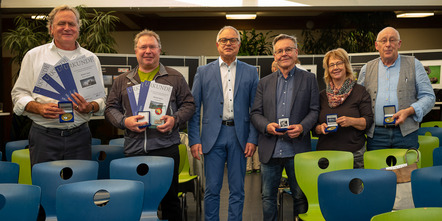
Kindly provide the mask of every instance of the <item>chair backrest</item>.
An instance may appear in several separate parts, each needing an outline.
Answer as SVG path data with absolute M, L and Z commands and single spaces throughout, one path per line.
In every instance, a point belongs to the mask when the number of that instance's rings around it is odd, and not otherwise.
M 16 150 L 18 150 L 26 148 L 27 145 L 29 145 L 29 140 L 20 140 L 16 141 L 11 141 L 6 143 L 5 148 L 5 153 L 6 161 L 11 161 L 12 153 Z
M 0 184 L 0 219 L 11 220 L 37 220 L 39 208 L 40 203 L 41 191 L 40 187 L 32 185 L 20 184 Z
M 306 195 L 309 206 L 309 210 L 314 207 L 319 207 L 317 181 L 319 174 L 332 171 L 347 169 L 352 169 L 354 160 L 352 152 L 340 151 L 312 151 L 310 152 L 300 153 L 295 155 L 295 161 L 294 159 L 295 169 L 295 173 L 296 179 L 301 189 L 304 193 Z
M 124 138 L 117 138 L 109 140 L 109 145 L 113 145 L 124 146 Z
M 433 150 L 438 147 L 439 147 L 439 138 L 434 136 L 418 136 L 419 148 L 419 150 L 422 156 L 421 157 L 421 167 L 431 167 L 433 164 Z M 433 129 L 438 129 L 442 130 L 442 128 L 435 128 Z
M 422 168 L 412 171 L 411 176 L 411 183 L 413 199 L 415 207 L 442 207 L 442 166 L 434 166 L 432 167 Z
M 13 162 L 19 164 L 20 169 L 19 170 L 19 178 L 18 183 L 23 184 L 27 184 L 31 185 L 32 184 L 31 173 L 31 165 L 30 160 L 29 149 L 21 149 L 17 150 L 12 153 L 11 162 Z
M 92 145 L 91 149 L 92 155 L 92 160 L 96 160 L 99 164 L 98 179 L 108 179 L 110 178 L 109 173 L 109 169 L 110 163 L 112 160 L 125 157 L 124 152 L 124 148 L 123 146 L 113 145 Z
M 408 209 L 398 210 L 377 215 L 372 218 L 371 221 L 414 221 L 418 220 L 427 221 L 440 221 L 442 216 L 442 208 L 411 208 L 413 209 Z
M 442 121 L 428 121 L 430 122 L 425 122 L 421 123 L 420 127 L 438 127 L 442 128 Z
M 375 215 L 391 211 L 393 208 L 396 192 L 396 177 L 395 173 L 391 171 L 367 169 L 350 169 L 324 173 L 319 175 L 318 180 L 318 195 L 320 208 L 325 220 L 330 221 L 354 220 L 363 221 L 369 221 Z
M 125 179 L 142 181 L 144 184 L 144 200 L 142 217 L 150 217 L 157 218 L 157 211 L 159 204 L 169 189 L 172 181 L 174 162 L 172 158 L 155 156 L 138 156 L 134 157 L 129 157 L 113 160 L 110 165 L 110 179 Z
M 125 220 L 130 221 L 140 220 L 142 210 L 144 186 L 142 182 L 130 180 L 110 180 L 95 180 L 78 182 L 62 185 L 57 189 L 56 198 L 56 204 L 57 220 L 62 221 L 94 221 L 98 220 L 115 221 Z
M 318 141 L 318 137 L 311 137 L 311 147 L 312 151 L 316 151 L 316 149 Z
M 92 138 L 91 141 L 91 145 L 101 145 L 102 142 L 101 139 L 97 138 Z
M 442 147 L 438 147 L 433 150 L 433 166 L 437 166 L 442 165 Z
M 364 154 L 364 169 L 380 169 L 405 163 L 404 155 L 407 153 L 407 149 L 381 149 L 377 150 L 367 151 Z M 414 163 L 416 160 L 416 151 L 409 151 L 407 158 L 408 163 Z M 417 166 L 420 167 L 420 159 Z
M 56 215 L 55 207 L 56 191 L 60 185 L 65 184 L 82 181 L 92 180 L 96 180 L 98 175 L 98 162 L 86 160 L 62 160 L 58 161 L 54 161 L 35 164 L 32 169 L 32 180 L 34 185 L 40 186 L 42 191 L 41 204 L 47 217 L 55 217 Z
M 189 169 L 190 169 L 188 157 L 187 150 L 187 148 L 185 144 L 180 144 L 179 147 L 180 160 L 180 164 L 178 170 L 178 172 L 179 174 L 183 172 L 186 173 L 186 172 L 189 173 Z
M 0 161 L 0 183 L 18 183 L 19 175 L 19 170 L 20 168 L 18 164 L 16 163 L 10 162 Z

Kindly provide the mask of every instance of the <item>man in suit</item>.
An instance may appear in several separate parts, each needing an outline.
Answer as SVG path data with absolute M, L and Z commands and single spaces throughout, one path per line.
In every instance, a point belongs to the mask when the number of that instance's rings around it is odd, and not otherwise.
M 252 156 L 256 148 L 257 140 L 257 132 L 250 122 L 249 111 L 252 105 L 258 82 L 258 74 L 256 68 L 236 59 L 240 46 L 240 36 L 238 30 L 231 26 L 225 26 L 219 32 L 216 39 L 216 45 L 220 56 L 217 60 L 206 65 L 199 67 L 195 76 L 192 89 L 192 93 L 195 99 L 196 111 L 188 125 L 189 143 L 193 157 L 200 160 L 200 155 L 204 154 L 204 164 L 206 181 L 204 198 L 205 214 L 205 220 L 219 220 L 219 204 L 225 164 L 227 162 L 228 179 L 230 194 L 229 199 L 228 220 L 242 220 L 242 215 L 244 200 L 244 181 L 246 166 L 246 157 Z M 200 135 L 200 118 L 203 105 L 202 128 Z
M 297 183 L 294 171 L 294 154 L 310 151 L 310 131 L 317 121 L 319 110 L 319 93 L 316 79 L 314 75 L 295 66 L 298 54 L 296 38 L 285 34 L 279 34 L 273 41 L 274 58 L 280 69 L 260 80 L 251 113 L 251 121 L 260 134 L 258 142 L 259 147 L 259 157 L 261 162 L 262 184 L 263 220 L 277 220 L 277 192 L 283 169 L 285 168 L 294 201 L 294 210 L 295 219 L 298 214 L 307 212 L 307 200 Z M 289 125 L 284 132 L 279 122 L 288 122 Z

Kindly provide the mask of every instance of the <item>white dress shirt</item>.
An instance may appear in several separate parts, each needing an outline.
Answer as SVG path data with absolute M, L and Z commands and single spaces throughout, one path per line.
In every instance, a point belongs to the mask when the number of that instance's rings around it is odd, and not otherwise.
M 12 100 L 14 105 L 13 110 L 15 114 L 27 116 L 37 124 L 49 128 L 68 129 L 77 127 L 84 123 L 89 121 L 91 114 L 81 113 L 74 111 L 74 122 L 64 123 L 60 123 L 58 118 L 56 119 L 51 119 L 45 118 L 38 114 L 32 113 L 25 111 L 25 107 L 29 102 L 34 101 L 41 103 L 58 103 L 58 101 L 48 97 L 34 93 L 32 93 L 41 70 L 44 63 L 54 65 L 64 56 L 70 59 L 74 59 L 83 55 L 88 56 L 94 56 L 95 61 L 100 74 L 98 76 L 102 78 L 101 65 L 97 56 L 91 52 L 83 48 L 76 43 L 77 47 L 78 48 L 72 51 L 68 51 L 57 48 L 53 41 L 47 44 L 36 47 L 27 52 L 22 62 L 19 76 L 11 92 Z M 102 114 L 104 112 L 105 102 L 105 98 L 101 98 L 93 101 L 98 102 L 99 108 L 98 114 Z
M 234 101 L 233 103 L 234 90 L 236 71 L 237 63 L 237 59 L 229 65 L 223 61 L 221 57 L 219 57 L 219 61 L 221 77 L 222 82 L 223 94 L 224 101 L 223 106 L 223 115 L 222 119 L 225 120 L 233 120 L 234 118 Z

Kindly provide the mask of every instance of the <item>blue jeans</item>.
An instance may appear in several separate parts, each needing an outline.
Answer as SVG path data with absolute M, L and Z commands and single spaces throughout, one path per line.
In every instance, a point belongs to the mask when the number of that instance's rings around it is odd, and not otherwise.
M 293 202 L 293 207 L 294 217 L 301 213 L 305 213 L 308 207 L 307 200 L 304 194 L 301 190 L 296 180 L 294 166 L 294 157 L 287 158 L 273 158 L 267 163 L 262 163 L 261 166 L 262 178 L 262 194 L 263 216 L 263 220 L 270 221 L 277 221 L 277 196 L 278 188 L 280 184 L 283 170 L 284 167 L 288 176 L 288 180 L 294 203 Z
M 374 131 L 373 138 L 368 137 L 367 142 L 367 149 L 368 151 L 372 150 L 392 148 L 401 148 L 405 149 L 414 148 L 419 148 L 418 139 L 418 132 L 417 130 L 405 136 L 406 137 L 402 136 L 401 132 L 399 127 L 388 128 L 380 127 L 375 127 Z

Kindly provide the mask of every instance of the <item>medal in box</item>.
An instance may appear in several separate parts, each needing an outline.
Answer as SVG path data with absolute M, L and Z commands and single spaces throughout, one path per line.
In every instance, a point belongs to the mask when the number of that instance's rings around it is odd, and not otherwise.
M 393 116 L 396 112 L 395 107 L 395 105 L 388 105 L 383 107 L 384 111 L 384 125 L 388 125 L 395 124 L 395 118 L 394 120 Z
M 150 111 L 139 111 L 138 114 L 139 115 L 143 116 L 144 118 L 138 120 L 138 122 L 147 122 L 147 124 L 142 126 L 139 126 L 140 129 L 143 128 L 147 127 L 151 125 L 150 120 Z
M 73 103 L 69 101 L 63 101 L 58 103 L 58 107 L 64 111 L 65 113 L 59 115 L 59 122 L 61 123 L 74 122 L 74 118 Z
M 289 118 L 282 118 L 278 119 L 279 122 L 278 123 L 280 127 L 281 128 L 275 128 L 275 131 L 280 132 L 286 132 L 288 130 L 289 122 Z
M 327 128 L 326 127 L 325 132 L 336 132 L 338 128 L 338 125 L 336 121 L 337 121 L 338 115 L 336 114 L 328 114 L 327 116 L 326 114 Z

